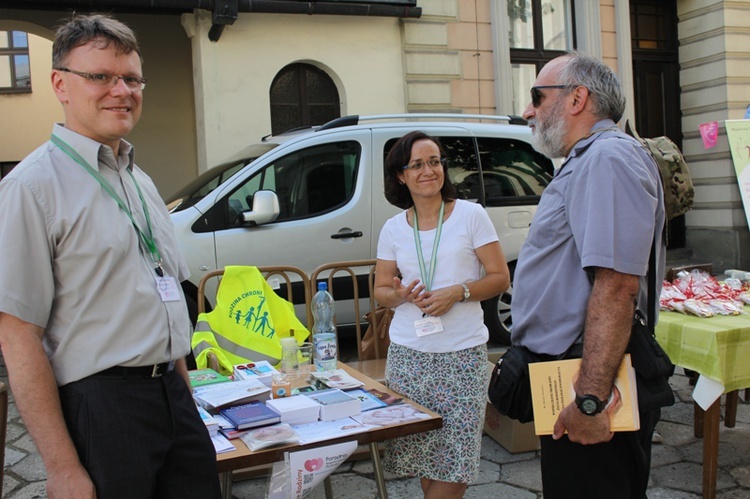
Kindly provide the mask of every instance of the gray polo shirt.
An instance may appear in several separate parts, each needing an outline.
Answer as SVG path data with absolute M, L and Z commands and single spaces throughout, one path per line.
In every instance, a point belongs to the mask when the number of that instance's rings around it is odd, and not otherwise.
M 539 353 L 561 354 L 578 339 L 584 327 L 586 309 L 591 292 L 593 274 L 586 270 L 595 267 L 612 269 L 622 273 L 642 276 L 638 299 L 639 309 L 646 313 L 647 275 L 652 238 L 656 238 L 657 276 L 664 275 L 665 253 L 662 240 L 662 228 L 664 224 L 664 203 L 658 168 L 646 150 L 636 141 L 617 129 L 595 133 L 577 143 L 543 194 L 526 240 L 520 253 L 514 279 L 512 341 Z M 592 130 L 616 126 L 610 119 L 596 123 Z M 658 277 L 654 300 L 658 301 L 662 279 Z
M 178 301 L 163 302 L 157 290 L 153 259 L 143 245 L 130 219 L 115 201 L 87 171 L 51 142 L 47 142 L 24 159 L 0 184 L 0 248 L 0 310 L 45 329 L 43 343 L 60 386 L 116 365 L 143 366 L 177 359 L 189 353 L 191 328 L 182 291 Z M 53 132 L 73 148 L 110 183 L 144 230 L 146 223 L 139 195 L 126 168 L 131 170 L 147 204 L 156 245 L 161 254 L 165 272 L 180 282 L 188 277 L 187 267 L 178 250 L 170 217 L 151 179 L 133 163 L 133 147 L 122 140 L 118 159 L 114 157 L 112 149 L 56 124 Z

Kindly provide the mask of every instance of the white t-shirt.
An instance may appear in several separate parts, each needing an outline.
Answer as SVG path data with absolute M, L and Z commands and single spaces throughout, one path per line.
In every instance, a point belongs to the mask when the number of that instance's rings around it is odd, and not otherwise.
M 482 266 L 474 249 L 499 240 L 491 220 L 483 207 L 472 202 L 457 200 L 453 211 L 442 227 L 442 233 L 438 246 L 437 261 L 431 290 L 477 280 L 482 277 Z M 422 318 L 422 311 L 412 303 L 405 303 L 397 307 L 389 331 L 391 342 L 424 352 L 443 353 L 474 347 L 488 341 L 488 332 L 483 320 L 483 312 L 478 301 L 456 302 L 447 313 L 440 317 L 443 322 L 443 332 L 420 337 L 416 335 L 414 322 Z M 395 261 L 402 275 L 402 284 L 407 285 L 416 279 L 422 282 L 413 230 L 407 221 L 406 210 L 388 220 L 381 231 L 378 247 L 377 259 Z M 437 230 L 419 231 L 425 270 L 429 272 L 435 238 Z

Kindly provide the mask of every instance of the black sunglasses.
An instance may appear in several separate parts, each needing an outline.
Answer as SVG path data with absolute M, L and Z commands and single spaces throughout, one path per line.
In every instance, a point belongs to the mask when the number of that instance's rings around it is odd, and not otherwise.
M 530 93 L 531 97 L 532 106 L 536 108 L 541 104 L 541 101 L 544 95 L 539 89 L 556 89 L 571 88 L 576 86 L 574 85 L 559 85 L 551 85 L 537 86 L 531 87 Z

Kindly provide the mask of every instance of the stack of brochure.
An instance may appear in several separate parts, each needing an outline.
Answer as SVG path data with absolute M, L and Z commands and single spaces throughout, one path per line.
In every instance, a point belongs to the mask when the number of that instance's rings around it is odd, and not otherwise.
M 197 409 L 201 418 L 209 432 L 212 437 L 218 433 L 219 429 L 219 421 L 210 414 L 203 408 L 197 404 Z
M 235 381 L 240 380 L 253 378 L 257 379 L 267 386 L 271 387 L 272 375 L 278 372 L 268 361 L 255 361 L 247 363 L 235 365 L 233 369 L 233 377 Z
M 330 421 L 360 414 L 362 406 L 360 399 L 352 396 L 339 389 L 328 389 L 326 390 L 320 390 L 306 393 L 303 395 L 309 398 L 320 404 L 320 414 L 319 419 L 322 421 Z
M 318 420 L 320 413 L 320 404 L 304 395 L 296 395 L 294 396 L 268 400 L 265 405 L 281 416 L 281 423 L 287 423 L 291 425 L 310 423 Z
M 254 400 L 267 400 L 270 395 L 270 389 L 262 383 L 256 379 L 246 379 L 248 380 L 235 381 L 213 384 L 197 387 L 193 391 L 193 397 L 197 403 L 210 412 L 216 412 L 221 409 L 228 406 L 244 404 Z

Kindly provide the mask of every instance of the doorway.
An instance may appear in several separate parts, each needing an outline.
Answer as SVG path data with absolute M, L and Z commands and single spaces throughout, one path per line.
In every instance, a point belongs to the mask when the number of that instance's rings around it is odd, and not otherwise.
M 676 0 L 630 0 L 631 33 L 636 123 L 636 128 L 641 136 L 646 137 L 667 136 L 681 148 L 682 142 L 678 50 Z M 686 243 L 684 215 L 670 220 L 667 229 L 667 247 L 671 249 L 684 247 Z

